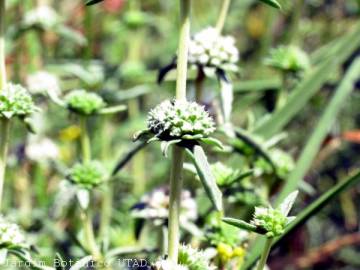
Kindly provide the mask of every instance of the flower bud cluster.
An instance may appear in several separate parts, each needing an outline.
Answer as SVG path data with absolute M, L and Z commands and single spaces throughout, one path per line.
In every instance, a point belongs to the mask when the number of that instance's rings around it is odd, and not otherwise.
M 65 98 L 66 105 L 68 109 L 76 113 L 83 115 L 91 115 L 96 113 L 105 107 L 106 104 L 102 98 L 102 97 L 95 93 L 91 93 L 86 91 L 86 90 L 81 89 L 79 90 L 74 90 L 69 93 Z
M 98 161 L 93 160 L 89 162 L 76 164 L 70 171 L 68 178 L 72 183 L 86 189 L 91 189 L 101 184 L 106 178 L 106 171 L 102 164 Z
M 266 236 L 270 238 L 270 237 L 274 237 L 282 235 L 284 232 L 285 228 L 289 221 L 288 219 L 280 210 L 271 208 L 271 207 L 267 208 L 261 207 L 256 207 L 252 222 L 251 223 L 254 225 L 262 229 L 266 232 Z

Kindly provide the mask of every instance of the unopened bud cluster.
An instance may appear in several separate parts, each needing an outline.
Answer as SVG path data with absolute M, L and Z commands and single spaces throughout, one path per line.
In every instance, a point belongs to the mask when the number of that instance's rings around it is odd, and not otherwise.
M 0 117 L 10 118 L 13 117 L 25 117 L 36 111 L 37 109 L 28 90 L 20 85 L 9 83 L 5 89 L 1 89 L 0 96 Z
M 65 98 L 66 105 L 69 110 L 82 115 L 91 115 L 96 113 L 100 110 L 104 108 L 106 104 L 105 103 L 101 96 L 95 93 L 91 93 L 81 89 L 79 90 L 74 90 L 68 94 Z
M 287 217 L 279 210 L 277 209 L 260 207 L 256 207 L 252 222 L 251 223 L 254 225 L 264 230 L 267 237 L 274 237 L 279 236 L 283 234 L 286 226 L 289 222 Z
M 86 189 L 91 189 L 99 185 L 105 180 L 106 176 L 106 171 L 102 164 L 98 161 L 88 161 L 90 162 L 76 164 L 70 171 L 68 178 L 74 184 Z

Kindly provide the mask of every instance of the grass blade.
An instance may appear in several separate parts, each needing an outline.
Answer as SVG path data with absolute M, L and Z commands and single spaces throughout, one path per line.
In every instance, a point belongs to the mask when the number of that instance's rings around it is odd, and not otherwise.
M 277 133 L 289 123 L 291 119 L 305 107 L 311 97 L 315 95 L 326 81 L 329 75 L 337 69 L 339 65 L 343 63 L 354 51 L 360 44 L 360 23 L 356 25 L 356 29 L 341 43 L 341 46 L 337 46 L 336 51 L 335 50 L 332 59 L 327 59 L 310 73 L 307 78 L 295 88 L 284 107 L 277 111 L 267 120 L 262 123 L 254 129 L 254 132 L 265 138 L 269 138 Z

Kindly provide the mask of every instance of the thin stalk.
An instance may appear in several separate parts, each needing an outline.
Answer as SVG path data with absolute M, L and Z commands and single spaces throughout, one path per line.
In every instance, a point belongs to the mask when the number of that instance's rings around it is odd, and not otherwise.
M 85 209 L 82 214 L 82 218 L 84 229 L 84 234 L 86 241 L 86 243 L 92 256 L 95 261 L 100 262 L 102 261 L 102 256 L 98 248 L 96 241 L 92 222 L 91 213 L 89 209 Z
M 273 238 L 267 238 L 264 248 L 262 253 L 261 258 L 258 265 L 257 270 L 263 270 L 266 264 L 266 262 L 270 252 L 273 240 Z
M 80 139 L 81 141 L 82 161 L 85 163 L 85 162 L 89 162 L 91 159 L 91 151 L 90 140 L 89 135 L 87 129 L 87 121 L 86 117 L 82 116 L 81 116 L 79 120 L 80 123 L 81 135 Z
M 168 248 L 169 259 L 176 263 L 178 262 L 179 240 L 180 236 L 179 221 L 181 202 L 182 177 L 182 173 L 184 158 L 184 150 L 178 146 L 174 146 L 172 150 L 172 163 L 170 181 L 170 191 L 169 214 Z M 190 36 L 190 20 L 191 0 L 180 0 L 180 30 L 178 50 L 178 64 L 177 71 L 176 94 L 176 99 L 181 100 L 186 100 L 187 67 L 188 57 L 188 51 Z
M 7 157 L 8 151 L 9 138 L 10 126 L 10 121 L 4 118 L 0 120 L 0 210 L 2 205 L 2 198 L 4 182 L 6 170 Z M 0 0 L 0 92 L 5 91 L 7 82 L 6 75 L 6 64 L 5 41 L 5 0 Z
M 222 31 L 226 20 L 227 14 L 228 16 L 229 9 L 231 2 L 231 0 L 223 0 L 219 16 L 217 21 L 216 28 L 220 34 Z
M 282 108 L 285 104 L 287 99 L 290 88 L 289 81 L 289 74 L 285 71 L 283 71 L 281 75 L 282 79 L 282 88 L 277 91 L 276 110 L 278 110 Z

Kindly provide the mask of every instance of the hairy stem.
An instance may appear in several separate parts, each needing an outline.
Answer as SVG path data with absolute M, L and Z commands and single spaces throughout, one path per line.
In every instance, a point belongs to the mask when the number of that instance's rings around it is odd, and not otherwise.
M 257 270 L 263 270 L 266 264 L 266 262 L 270 252 L 273 240 L 273 238 L 267 238 L 264 248 L 262 253 L 261 258 L 258 265 Z
M 222 32 L 226 19 L 227 15 L 229 11 L 230 3 L 231 5 L 231 0 L 223 0 L 219 16 L 217 21 L 216 28 L 220 34 Z
M 184 150 L 178 146 L 174 146 L 172 150 L 172 166 L 170 182 L 170 195 L 169 216 L 168 247 L 168 251 L 169 259 L 177 263 L 178 259 L 179 242 L 180 234 L 179 224 L 179 220 L 181 205 L 181 201 L 182 177 L 182 173 L 184 157 Z
M 170 180 L 170 192 L 169 215 L 168 247 L 168 254 L 170 260 L 176 263 L 178 262 L 179 240 L 180 233 L 179 226 L 179 219 L 181 203 L 182 173 L 184 158 L 184 150 L 178 146 L 174 146 L 172 150 L 172 164 Z M 190 38 L 190 20 L 191 0 L 180 0 L 180 30 L 178 50 L 177 83 L 176 81 L 176 99 L 181 100 L 186 100 L 187 74 L 188 50 Z

